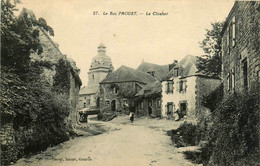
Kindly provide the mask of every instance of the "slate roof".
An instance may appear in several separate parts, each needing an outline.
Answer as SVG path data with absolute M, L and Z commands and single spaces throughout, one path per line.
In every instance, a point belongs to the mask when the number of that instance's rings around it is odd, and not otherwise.
M 152 95 L 161 93 L 162 89 L 162 86 L 160 81 L 155 81 L 157 82 L 153 82 L 146 85 L 135 95 L 138 96 L 143 96 L 145 97 L 150 96 Z
M 94 85 L 92 86 L 85 86 L 80 89 L 79 94 L 79 95 L 83 95 L 86 94 L 84 95 L 91 94 L 95 94 L 96 93 L 98 89 L 98 85 Z
M 179 74 L 181 77 L 185 77 L 197 75 L 203 75 L 202 73 L 196 72 L 198 71 L 196 65 L 197 61 L 197 57 L 190 55 L 185 56 L 172 70 L 168 72 L 168 74 L 161 80 L 167 80 L 171 78 L 173 76 L 174 72 L 174 68 L 179 68 Z
M 104 80 L 100 82 L 100 84 L 104 83 L 108 83 L 125 82 L 130 82 L 134 81 L 137 82 L 146 83 L 155 82 L 156 80 L 157 79 L 149 74 L 139 71 L 136 70 L 129 67 L 123 66 L 122 64 L 122 66 L 118 68 L 118 69 L 111 73 L 107 75 L 107 76 Z
M 146 62 L 143 61 L 138 67 L 136 70 L 141 71 L 146 73 L 150 71 L 155 71 L 155 75 L 154 75 L 158 80 L 162 80 L 166 75 L 169 71 L 169 65 L 159 65 Z

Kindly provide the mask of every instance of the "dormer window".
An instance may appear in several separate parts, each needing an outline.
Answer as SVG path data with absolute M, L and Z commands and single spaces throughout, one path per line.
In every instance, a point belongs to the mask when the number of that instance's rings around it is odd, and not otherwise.
M 155 71 L 148 71 L 147 73 L 153 76 L 155 76 Z
M 177 77 L 179 76 L 179 68 L 175 68 L 174 71 L 174 76 Z

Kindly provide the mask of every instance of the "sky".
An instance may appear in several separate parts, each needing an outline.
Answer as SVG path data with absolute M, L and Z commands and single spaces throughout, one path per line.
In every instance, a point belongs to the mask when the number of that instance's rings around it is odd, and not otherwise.
M 17 5 L 20 10 L 24 7 L 33 11 L 37 18 L 43 17 L 54 30 L 55 35 L 52 39 L 59 44 L 61 52 L 74 60 L 77 66 L 81 70 L 80 75 L 83 85 L 87 85 L 87 73 L 89 69 L 92 58 L 97 55 L 97 47 L 102 42 L 107 48 L 107 55 L 111 57 L 113 65 L 115 69 L 123 65 L 133 68 L 137 68 L 143 61 L 163 65 L 171 63 L 175 60 L 180 60 L 187 55 L 201 56 L 203 52 L 198 43 L 204 39 L 206 30 L 211 28 L 211 22 L 224 21 L 235 2 L 231 0 L 183 0 L 107 0 L 32 0 L 22 0 L 22 4 Z M 122 12 L 130 12 L 129 14 L 136 12 L 136 15 L 122 15 Z M 165 13 L 165 15 L 152 15 L 157 13 Z M 118 15 L 110 15 L 110 12 L 116 13 Z M 96 10 L 99 15 L 93 15 Z M 104 12 L 109 14 L 104 16 Z

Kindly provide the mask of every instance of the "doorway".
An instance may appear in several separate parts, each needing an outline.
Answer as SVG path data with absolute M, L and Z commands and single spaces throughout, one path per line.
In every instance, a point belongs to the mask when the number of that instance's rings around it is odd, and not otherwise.
M 167 105 L 167 117 L 169 118 L 173 116 L 173 102 L 168 102 Z
M 180 106 L 181 118 L 185 116 L 187 113 L 187 103 L 180 103 Z
M 152 113 L 152 100 L 148 100 L 148 114 L 151 115 Z
M 99 108 L 100 104 L 100 98 L 98 97 L 96 101 L 96 107 Z
M 116 100 L 112 100 L 111 105 L 111 111 L 116 111 Z

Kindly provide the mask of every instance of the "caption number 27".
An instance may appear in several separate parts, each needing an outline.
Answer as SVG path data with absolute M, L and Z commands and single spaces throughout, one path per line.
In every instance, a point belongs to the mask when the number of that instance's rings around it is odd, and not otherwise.
M 93 15 L 99 15 L 98 11 L 93 11 Z

